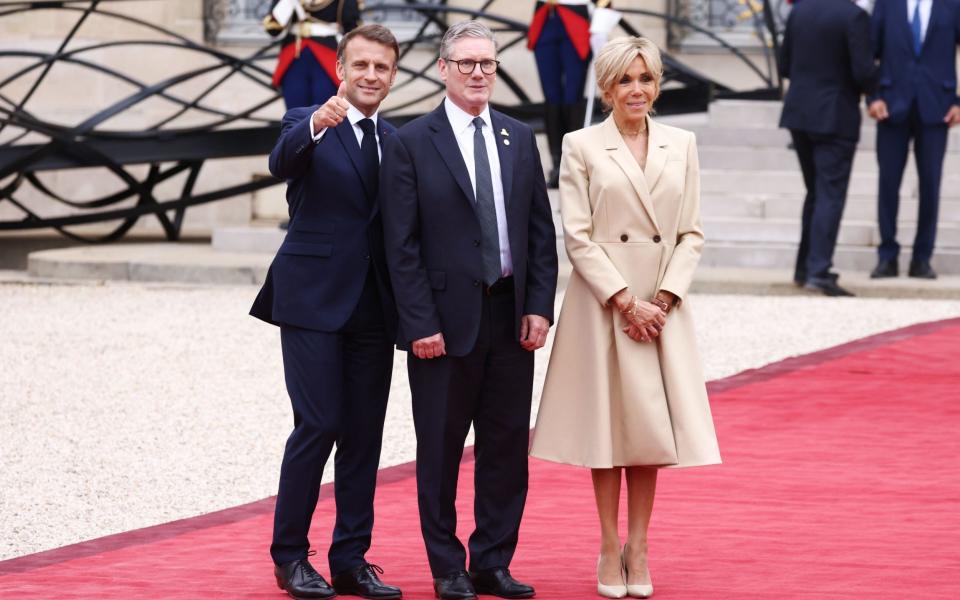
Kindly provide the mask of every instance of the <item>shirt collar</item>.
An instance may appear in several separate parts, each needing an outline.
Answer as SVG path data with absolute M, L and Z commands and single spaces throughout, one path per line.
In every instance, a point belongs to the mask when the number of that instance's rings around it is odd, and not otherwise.
M 352 126 L 356 126 L 359 121 L 367 117 L 360 110 L 355 107 L 347 100 L 348 107 L 347 118 Z M 370 118 L 373 122 L 375 131 L 377 130 L 378 120 L 378 110 Z
M 459 135 L 464 132 L 467 128 L 472 128 L 474 116 L 466 112 L 447 97 L 444 102 L 445 111 L 448 119 L 455 134 Z M 483 119 L 486 128 L 492 128 L 492 123 L 490 114 L 489 105 L 486 105 L 479 116 Z

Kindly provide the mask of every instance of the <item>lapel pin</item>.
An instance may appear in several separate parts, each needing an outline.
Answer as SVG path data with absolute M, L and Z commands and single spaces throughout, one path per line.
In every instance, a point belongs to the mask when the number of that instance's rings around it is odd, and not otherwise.
M 500 135 L 505 136 L 509 136 L 509 134 L 505 128 L 502 128 L 500 134 Z
M 505 146 L 509 146 L 510 144 L 510 143 L 509 139 L 504 139 L 503 142 Z

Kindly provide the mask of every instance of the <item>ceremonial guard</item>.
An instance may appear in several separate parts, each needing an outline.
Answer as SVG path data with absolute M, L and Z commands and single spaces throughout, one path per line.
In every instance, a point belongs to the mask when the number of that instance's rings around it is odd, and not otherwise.
M 336 94 L 340 81 L 336 74 L 336 50 L 339 36 L 358 27 L 362 5 L 360 0 L 273 0 L 270 12 L 264 19 L 264 27 L 272 37 L 286 33 L 272 80 L 273 87 L 281 89 L 287 109 L 322 104 Z
M 592 48 L 599 48 L 606 42 L 609 32 L 620 18 L 620 14 L 610 9 L 610 0 L 542 0 L 537 2 L 528 34 L 528 48 L 534 51 L 544 96 L 545 126 L 552 163 L 552 168 L 548 176 L 548 187 L 557 188 L 562 137 L 567 133 L 583 127 L 585 118 L 584 86 Z

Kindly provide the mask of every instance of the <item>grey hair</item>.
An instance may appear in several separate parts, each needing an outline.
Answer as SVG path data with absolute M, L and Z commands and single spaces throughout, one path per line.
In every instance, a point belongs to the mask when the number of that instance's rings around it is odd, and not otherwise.
M 499 50 L 497 42 L 492 31 L 485 25 L 479 21 L 473 20 L 468 20 L 457 23 L 448 28 L 443 37 L 440 44 L 440 51 L 439 56 L 443 59 L 450 59 L 453 45 L 459 40 L 467 37 L 474 38 L 487 39 L 493 42 L 495 51 Z

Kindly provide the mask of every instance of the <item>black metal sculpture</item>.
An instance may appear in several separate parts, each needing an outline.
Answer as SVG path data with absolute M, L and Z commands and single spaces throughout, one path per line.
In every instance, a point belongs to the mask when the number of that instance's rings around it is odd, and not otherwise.
M 272 61 L 276 58 L 278 42 L 268 43 L 242 58 L 194 41 L 152 23 L 110 9 L 125 0 L 38 0 L 8 3 L 0 8 L 0 19 L 55 10 L 75 15 L 77 20 L 55 52 L 0 48 L 0 204 L 18 216 L 0 220 L 0 231 L 52 228 L 71 238 L 95 243 L 122 238 L 141 217 L 151 215 L 159 219 L 168 240 L 179 239 L 186 208 L 258 190 L 278 182 L 270 177 L 243 182 L 199 194 L 195 190 L 207 161 L 268 154 L 277 136 L 278 122 L 257 114 L 267 108 L 280 112 L 280 97 L 270 86 Z M 387 112 L 394 122 L 410 119 L 410 108 L 443 94 L 443 84 L 432 74 L 434 59 L 417 61 L 413 48 L 437 46 L 448 21 L 482 17 L 498 35 L 503 51 L 525 41 L 527 24 L 492 13 L 493 0 L 488 0 L 479 10 L 413 1 L 379 4 L 370 8 L 378 15 L 414 10 L 424 17 L 416 36 L 401 45 L 400 76 L 393 92 L 409 87 L 415 96 Z M 56 85 L 49 76 L 54 64 L 70 64 L 122 81 L 134 89 L 75 125 L 66 126 L 41 117 L 32 110 L 31 100 L 42 85 Z M 117 52 L 150 47 L 175 49 L 208 57 L 212 64 L 187 70 L 155 83 L 147 83 L 93 59 L 101 51 Z M 734 92 L 665 54 L 666 80 L 680 84 L 667 89 L 658 107 L 661 112 L 703 110 L 714 94 Z M 44 172 L 93 166 L 118 178 L 124 188 L 93 200 L 76 200 L 44 181 Z M 161 39 L 138 39 L 79 45 L 75 43 L 79 31 L 91 16 L 148 29 Z M 624 14 L 651 16 L 701 31 L 747 63 L 759 77 L 761 94 L 777 94 L 779 86 L 770 60 L 766 73 L 714 34 L 676 16 L 635 9 L 623 9 Z M 160 98 L 172 104 L 171 112 L 153 123 L 145 123 L 135 130 L 111 129 L 108 122 L 146 100 Z M 502 65 L 499 77 L 515 98 L 515 103 L 497 105 L 502 110 L 525 120 L 540 121 L 539 106 L 532 101 L 524 85 L 511 75 L 509 65 Z M 239 78 L 259 94 L 238 97 L 236 110 L 226 111 L 211 103 L 211 95 Z M 76 210 L 69 214 L 43 215 L 22 198 L 30 187 L 57 205 Z M 77 225 L 117 222 L 105 235 L 87 236 L 68 229 Z M 171 198 L 158 198 L 157 187 L 185 173 L 179 193 Z M 214 78 L 201 92 L 189 97 L 175 88 L 199 78 Z M 187 115 L 206 117 L 204 124 L 178 128 L 176 121 Z M 34 77 L 26 92 L 15 99 L 6 91 Z M 626 17 L 619 25 L 626 33 L 638 35 Z M 11 71 L 5 61 L 29 62 Z M 145 175 L 135 174 L 148 164 Z

